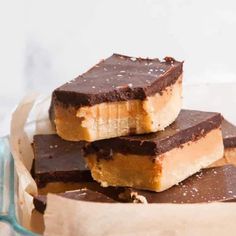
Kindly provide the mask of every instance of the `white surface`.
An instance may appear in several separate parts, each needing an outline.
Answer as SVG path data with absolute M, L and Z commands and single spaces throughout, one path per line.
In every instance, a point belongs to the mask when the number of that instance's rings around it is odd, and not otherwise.
M 222 83 L 220 84 L 204 84 L 186 85 L 184 88 L 184 102 L 183 106 L 186 108 L 207 111 L 220 112 L 223 116 L 231 122 L 236 124 L 236 83 L 228 83 L 226 84 Z
M 136 56 L 153 57 L 163 57 L 167 55 L 173 56 L 180 60 L 185 60 L 185 84 L 197 83 L 236 82 L 236 62 L 235 58 L 236 52 L 236 1 L 231 0 L 224 1 L 220 0 L 197 1 L 191 0 L 111 0 L 61 1 L 53 0 L 31 1 L 33 0 L 17 1 L 8 0 L 3 3 L 0 8 L 0 25 L 1 29 L 0 46 L 0 71 L 1 75 L 0 82 L 0 128 L 3 119 L 24 94 L 32 90 L 47 93 L 57 86 L 73 78 L 86 70 L 101 59 L 110 55 L 114 52 Z

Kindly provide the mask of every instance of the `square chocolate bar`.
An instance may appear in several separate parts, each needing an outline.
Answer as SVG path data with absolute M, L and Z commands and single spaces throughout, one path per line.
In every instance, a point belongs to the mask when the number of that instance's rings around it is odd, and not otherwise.
M 222 116 L 218 113 L 189 110 L 181 110 L 181 111 L 175 122 L 168 127 L 163 131 L 149 134 L 123 137 L 97 141 L 88 144 L 85 148 L 86 161 L 94 179 L 102 184 L 102 186 L 125 186 L 155 191 L 157 192 L 165 190 L 187 178 L 201 169 L 207 167 L 216 161 L 223 157 L 224 149 L 221 128 Z
M 33 175 L 37 184 L 39 188 L 40 193 L 55 192 L 59 192 L 69 190 L 76 189 L 81 186 L 81 182 L 85 182 L 92 181 L 91 175 L 89 170 L 86 165 L 82 152 L 82 150 L 85 144 L 84 142 L 72 142 L 61 139 L 58 135 L 54 134 L 50 134 L 48 135 L 35 135 L 33 141 L 34 156 Z
M 162 62 L 158 59 L 152 59 L 136 58 L 115 54 L 102 61 L 85 73 L 71 81 L 54 90 L 52 97 L 52 101 L 50 111 L 50 117 L 56 128 L 57 134 L 66 140 L 75 141 L 83 140 L 88 141 L 92 141 L 134 134 L 138 134 L 154 132 L 162 130 L 173 122 L 178 115 L 182 104 L 182 84 L 183 62 L 179 62 L 172 58 L 166 57 Z

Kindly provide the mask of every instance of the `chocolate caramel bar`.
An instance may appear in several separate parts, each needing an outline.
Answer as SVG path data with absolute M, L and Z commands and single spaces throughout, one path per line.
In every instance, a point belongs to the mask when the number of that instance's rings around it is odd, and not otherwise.
M 174 186 L 169 189 L 162 192 L 154 192 L 129 188 L 119 195 L 122 200 L 125 201 L 137 203 L 200 203 L 217 202 L 221 202 L 236 201 L 236 167 L 232 165 L 227 165 L 219 167 L 205 169 L 195 174 L 177 185 Z
M 134 134 L 138 134 L 154 132 L 162 130 L 173 122 L 178 115 L 181 108 L 183 62 L 179 62 L 172 58 L 166 57 L 162 62 L 158 59 L 149 59 L 129 57 L 122 55 L 114 54 L 105 60 L 103 60 L 88 71 L 69 82 L 54 90 L 52 97 L 52 101 L 50 111 L 50 117 L 56 128 L 57 134 L 65 140 L 76 141 L 83 140 L 88 141 L 92 141 Z
M 222 129 L 224 148 L 224 157 L 216 162 L 211 165 L 213 166 L 220 166 L 228 164 L 232 164 L 236 166 L 236 126 L 231 123 L 225 119 L 222 122 Z
M 125 186 L 155 191 L 158 192 L 165 190 L 187 178 L 201 169 L 208 166 L 219 159 L 223 157 L 223 142 L 221 128 L 222 117 L 219 113 L 195 111 L 193 110 L 181 110 L 181 111 L 175 122 L 168 127 L 163 131 L 149 134 L 123 137 L 97 141 L 88 144 L 85 148 L 86 161 L 94 179 L 102 184 L 102 186 Z
M 58 135 L 54 134 L 50 134 L 48 135 L 35 135 L 33 139 L 34 160 L 33 171 L 33 175 L 39 189 L 39 192 L 43 193 L 50 192 L 60 192 L 68 190 L 76 189 L 81 186 L 81 182 L 85 182 L 92 181 L 91 175 L 89 170 L 86 166 L 85 161 L 82 154 L 82 149 L 85 143 L 83 142 L 71 142 L 61 139 Z

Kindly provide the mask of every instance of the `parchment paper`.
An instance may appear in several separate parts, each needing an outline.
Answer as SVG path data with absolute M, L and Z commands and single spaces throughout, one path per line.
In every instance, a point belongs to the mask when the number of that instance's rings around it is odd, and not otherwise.
M 18 205 L 18 216 L 22 225 L 27 228 L 31 229 L 30 225 L 32 210 L 34 209 L 32 196 L 37 195 L 37 186 L 35 182 L 30 173 L 31 168 L 33 159 L 32 140 L 33 135 L 39 133 L 53 133 L 55 132 L 51 126 L 49 121 L 48 114 L 48 109 L 50 102 L 50 97 L 46 96 L 40 96 L 37 94 L 30 94 L 21 101 L 16 109 L 13 113 L 11 123 L 10 139 L 11 151 L 14 159 L 15 167 L 18 178 L 18 190 L 17 188 L 18 195 L 17 199 Z
M 189 205 L 153 204 L 149 205 L 121 204 L 108 204 L 81 202 L 62 198 L 54 195 L 49 195 L 48 204 L 45 215 L 46 235 L 122 235 L 208 235 L 211 233 L 214 235 L 226 234 L 224 235 L 232 235 L 236 234 L 236 203 L 197 204 Z M 16 109 L 12 116 L 10 140 L 11 148 L 15 163 L 16 170 L 18 177 L 18 190 L 19 210 L 18 214 L 22 225 L 30 229 L 30 221 L 33 207 L 32 196 L 37 194 L 37 187 L 29 172 L 31 168 L 33 158 L 33 154 L 31 145 L 32 141 L 32 136 L 37 133 L 54 133 L 55 131 L 51 126 L 48 117 L 48 110 L 50 102 L 50 97 L 41 96 L 34 94 L 25 97 Z M 207 85 L 193 86 L 185 88 L 185 107 L 190 108 L 215 111 L 219 111 L 226 115 L 232 122 L 236 122 L 236 99 L 235 95 L 236 89 L 236 84 L 218 85 L 212 87 Z
M 109 235 L 116 236 L 120 235 L 131 236 L 167 236 L 178 235 L 182 236 L 207 235 L 235 235 L 236 226 L 235 222 L 236 216 L 236 204 L 229 203 L 205 204 L 128 204 L 117 204 L 97 203 L 77 201 L 63 198 L 55 195 L 49 194 L 48 199 L 48 206 L 45 215 L 45 220 L 46 228 L 45 235 L 95 236 L 102 235 Z

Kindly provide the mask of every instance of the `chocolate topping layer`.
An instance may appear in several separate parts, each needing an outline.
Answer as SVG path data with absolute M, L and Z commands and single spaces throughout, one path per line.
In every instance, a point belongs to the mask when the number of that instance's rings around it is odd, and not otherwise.
M 82 149 L 85 143 L 83 142 L 71 142 L 61 139 L 58 135 L 54 134 L 48 135 L 35 135 L 33 142 L 34 155 L 35 157 L 33 171 L 35 180 L 39 188 L 40 187 L 44 187 L 47 183 L 60 181 L 65 182 L 72 182 L 91 181 L 92 179 L 90 172 L 85 165 L 85 161 L 82 153 Z
M 85 148 L 86 155 L 92 153 L 96 153 L 99 158 L 103 158 L 107 159 L 112 158 L 112 152 L 127 153 L 131 154 L 146 155 L 151 155 L 155 156 L 166 152 L 185 143 L 190 141 L 194 141 L 205 135 L 210 131 L 221 126 L 222 116 L 218 113 L 197 111 L 191 110 L 181 110 L 181 111 L 175 122 L 168 127 L 164 131 L 148 134 L 120 137 L 92 142 L 86 145 Z
M 178 185 L 174 186 L 171 188 L 162 192 L 154 192 L 129 188 L 127 188 L 125 192 L 119 195 L 124 200 L 134 202 L 139 202 L 144 203 L 144 201 L 148 203 L 197 203 L 216 202 L 236 201 L 236 168 L 232 165 L 227 165 L 229 166 L 224 166 L 206 169 L 203 170 L 185 180 Z
M 236 148 L 236 126 L 224 119 L 222 122 L 222 130 L 224 146 L 226 148 Z
M 77 107 L 90 106 L 101 103 L 106 102 L 122 101 L 136 99 L 144 100 L 148 96 L 152 95 L 156 93 L 160 93 L 168 86 L 174 83 L 182 73 L 183 62 L 179 62 L 170 57 L 166 57 L 163 62 L 158 59 L 136 58 L 117 54 L 113 54 L 112 56 L 104 60 L 103 60 L 88 71 L 53 91 L 53 101 L 62 103 L 64 105 L 72 105 Z
M 75 200 L 86 201 L 98 202 L 109 203 L 114 203 L 115 201 L 107 196 L 101 193 L 87 189 L 83 188 L 85 189 L 80 189 L 75 191 L 71 191 L 63 193 L 57 194 L 58 195 L 67 198 Z M 47 196 L 45 195 L 39 195 L 35 197 L 34 196 L 33 202 L 36 210 L 37 210 L 42 213 L 45 211 L 47 202 Z

